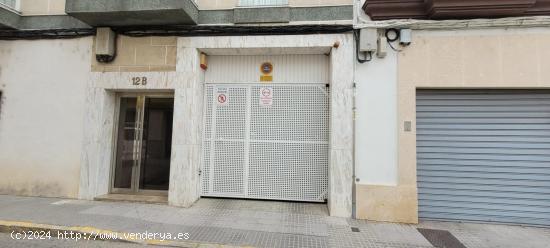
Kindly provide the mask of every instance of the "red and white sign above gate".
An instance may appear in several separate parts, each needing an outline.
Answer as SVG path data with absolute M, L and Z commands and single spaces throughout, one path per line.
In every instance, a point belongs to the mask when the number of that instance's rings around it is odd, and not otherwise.
M 217 88 L 216 91 L 215 97 L 215 101 L 216 101 L 218 106 L 223 106 L 228 105 L 229 101 L 229 97 L 228 90 L 227 88 Z
M 271 87 L 263 87 L 261 88 L 260 89 L 260 106 L 272 106 L 273 104 L 273 88 Z

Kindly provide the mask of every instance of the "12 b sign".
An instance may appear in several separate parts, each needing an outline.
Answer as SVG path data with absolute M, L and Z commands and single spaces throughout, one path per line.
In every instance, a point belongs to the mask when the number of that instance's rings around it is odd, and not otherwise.
M 137 86 L 143 86 L 147 85 L 148 81 L 148 78 L 146 77 L 133 77 L 131 78 L 132 84 L 132 85 Z

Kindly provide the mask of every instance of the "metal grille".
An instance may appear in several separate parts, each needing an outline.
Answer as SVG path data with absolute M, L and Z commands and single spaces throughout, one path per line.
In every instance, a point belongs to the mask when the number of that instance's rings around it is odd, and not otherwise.
M 455 248 L 466 248 L 453 234 L 448 231 L 445 230 L 427 229 L 420 228 L 416 230 L 418 230 L 434 247 Z
M 325 200 L 328 183 L 329 93 L 325 85 L 312 84 L 308 85 L 268 85 L 274 91 L 272 104 L 262 105 L 260 94 L 264 85 L 207 85 L 206 95 L 204 160 L 202 178 L 202 190 L 204 196 L 232 197 L 266 199 L 308 201 L 320 202 Z M 217 102 L 220 90 L 227 93 L 227 103 L 221 104 Z

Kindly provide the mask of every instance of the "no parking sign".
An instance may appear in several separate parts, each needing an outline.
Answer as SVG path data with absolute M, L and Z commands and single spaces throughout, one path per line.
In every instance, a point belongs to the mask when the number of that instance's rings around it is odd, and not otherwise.
M 260 106 L 272 106 L 273 104 L 273 88 L 271 87 L 261 87 L 260 90 Z
M 229 97 L 228 90 L 227 88 L 217 88 L 215 96 L 215 101 L 216 101 L 218 106 L 223 106 L 228 105 L 229 101 Z

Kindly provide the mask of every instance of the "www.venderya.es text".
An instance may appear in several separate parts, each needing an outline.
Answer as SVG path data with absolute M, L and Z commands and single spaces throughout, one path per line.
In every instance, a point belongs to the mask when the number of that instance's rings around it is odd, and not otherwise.
M 128 233 L 106 232 L 88 232 L 66 231 L 40 231 L 31 230 L 27 231 L 12 231 L 10 234 L 11 238 L 17 240 L 52 240 L 56 239 L 61 240 L 75 240 L 73 241 L 94 240 L 154 240 L 167 241 L 188 240 L 190 237 L 189 233 L 159 233 L 144 231 L 146 232 Z

